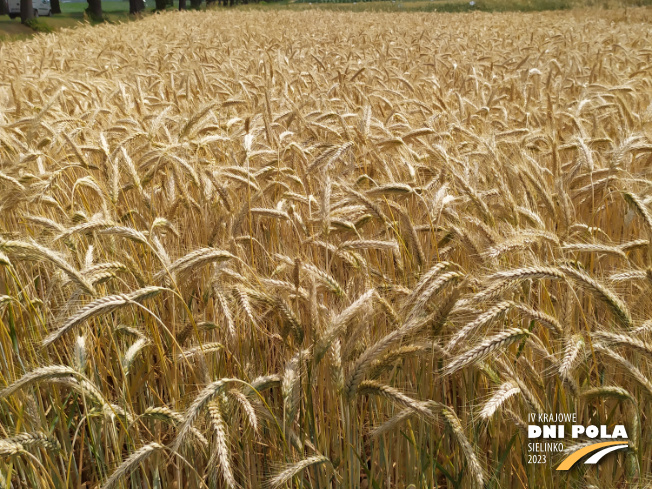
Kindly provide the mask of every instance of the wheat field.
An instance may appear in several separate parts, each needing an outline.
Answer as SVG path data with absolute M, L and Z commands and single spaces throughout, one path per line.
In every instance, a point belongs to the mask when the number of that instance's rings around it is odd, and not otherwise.
M 645 488 L 652 484 L 652 294 L 652 34 L 650 9 L 536 14 L 405 14 L 308 12 L 167 13 L 127 24 L 85 27 L 0 46 L 0 488 L 522 488 Z M 626 425 L 630 446 L 595 466 L 581 465 L 566 474 L 554 470 L 563 452 L 538 465 L 527 462 L 527 423 L 533 413 L 576 413 L 580 424 Z

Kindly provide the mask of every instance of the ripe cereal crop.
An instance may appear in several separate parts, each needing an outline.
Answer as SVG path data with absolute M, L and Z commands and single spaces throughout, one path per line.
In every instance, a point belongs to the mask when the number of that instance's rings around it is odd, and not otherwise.
M 652 479 L 652 39 L 649 9 L 587 10 L 560 13 L 450 14 L 249 11 L 171 12 L 124 24 L 89 26 L 0 45 L 0 488 L 522 488 L 647 487 Z M 574 413 L 582 425 L 626 425 L 629 447 L 595 464 L 556 473 L 560 452 L 539 465 L 527 463 L 527 425 L 533 414 Z

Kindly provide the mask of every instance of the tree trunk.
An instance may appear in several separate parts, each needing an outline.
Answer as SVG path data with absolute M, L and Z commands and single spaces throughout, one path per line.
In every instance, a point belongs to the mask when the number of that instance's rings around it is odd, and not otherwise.
M 8 13 L 8 9 L 7 4 L 5 0 L 0 0 L 0 15 L 4 15 Z
M 167 2 L 166 0 L 156 0 L 156 10 L 162 10 L 162 11 L 166 10 Z
M 187 4 L 186 0 L 179 0 L 179 10 L 186 10 L 187 8 Z
M 130 9 L 129 13 L 133 15 L 142 12 L 144 9 L 144 1 L 142 0 L 129 0 Z
M 51 0 L 51 10 L 52 14 L 59 14 L 61 13 L 60 2 L 59 0 Z
M 21 23 L 25 24 L 28 21 L 34 18 L 34 12 L 32 0 L 20 0 L 20 7 Z
M 88 0 L 88 7 L 87 11 L 92 20 L 102 20 L 103 16 L 101 0 Z

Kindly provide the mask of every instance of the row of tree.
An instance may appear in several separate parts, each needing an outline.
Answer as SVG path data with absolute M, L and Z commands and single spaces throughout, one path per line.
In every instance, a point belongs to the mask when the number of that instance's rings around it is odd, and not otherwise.
M 34 16 L 33 0 L 20 0 L 20 14 L 22 23 L 28 23 Z M 88 4 L 87 13 L 92 19 L 99 20 L 103 19 L 102 0 L 87 0 Z M 129 0 L 129 13 L 133 15 L 138 14 L 145 10 L 145 0 Z M 196 9 L 200 8 L 203 0 L 178 0 L 178 4 L 179 10 L 185 10 L 188 8 Z M 247 4 L 249 0 L 206 0 L 208 6 L 217 4 L 225 6 L 232 6 L 240 1 Z M 174 7 L 174 0 L 155 0 L 156 10 L 165 10 L 169 7 Z M 51 0 L 51 13 L 56 14 L 61 13 L 60 0 Z M 0 15 L 4 15 L 9 13 L 7 4 L 7 0 L 0 0 Z
M 189 0 L 189 6 L 188 4 L 188 0 L 178 0 L 178 6 L 179 10 L 185 10 L 189 8 L 194 9 L 200 9 L 203 0 Z M 213 5 L 232 6 L 238 3 L 248 4 L 250 0 L 206 0 L 206 5 L 209 6 Z M 144 0 L 129 0 L 130 4 L 130 14 L 137 14 L 145 9 Z M 169 7 L 174 7 L 174 0 L 155 0 L 156 10 L 165 10 Z M 88 0 L 89 4 L 93 1 L 101 2 L 101 0 Z
M 33 4 L 32 0 L 20 0 L 20 11 L 22 24 L 26 22 L 34 17 L 34 11 Z M 60 4 L 60 0 L 51 0 L 51 10 L 52 14 L 57 14 L 61 13 Z M 5 15 L 9 14 L 9 10 L 7 0 L 0 0 L 0 15 Z

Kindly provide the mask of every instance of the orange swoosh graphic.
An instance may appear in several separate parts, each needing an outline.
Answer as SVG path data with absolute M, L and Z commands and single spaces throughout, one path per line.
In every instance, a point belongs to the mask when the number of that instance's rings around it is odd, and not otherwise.
M 597 443 L 590 445 L 574 452 L 564 459 L 561 464 L 557 467 L 556 471 L 564 471 L 568 470 L 580 459 L 586 455 L 605 447 L 616 445 L 620 444 L 620 445 L 628 443 L 626 439 L 622 441 L 608 442 Z

